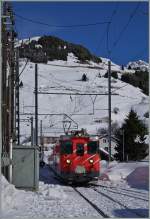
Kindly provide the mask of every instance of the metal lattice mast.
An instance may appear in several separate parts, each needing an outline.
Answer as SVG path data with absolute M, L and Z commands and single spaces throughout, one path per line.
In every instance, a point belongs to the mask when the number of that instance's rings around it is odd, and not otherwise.
M 6 161 L 6 159 L 10 161 L 11 161 L 12 149 L 12 143 L 14 136 L 14 73 L 15 75 L 14 68 L 14 39 L 15 35 L 14 28 L 14 19 L 12 10 L 10 2 L 3 2 L 2 5 L 2 159 Z M 8 163 L 3 165 L 3 172 L 6 177 L 9 181 L 11 176 L 10 172 L 11 172 L 9 167 L 11 162 Z

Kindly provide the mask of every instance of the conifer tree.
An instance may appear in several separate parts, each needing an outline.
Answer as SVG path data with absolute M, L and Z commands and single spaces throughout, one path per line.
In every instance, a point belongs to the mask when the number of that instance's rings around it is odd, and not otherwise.
M 136 112 L 135 112 L 131 109 L 124 123 L 121 128 L 116 131 L 115 135 L 117 143 L 116 149 L 117 153 L 115 154 L 115 158 L 120 161 L 123 161 L 123 131 L 124 133 L 124 155 L 125 160 L 131 160 L 136 161 L 140 160 L 144 158 L 148 155 L 148 146 L 145 142 L 146 137 L 145 136 L 147 133 L 147 129 L 146 127 L 140 119 L 139 121 L 139 119 Z
M 87 78 L 86 74 L 83 74 L 82 77 L 82 81 L 87 81 Z

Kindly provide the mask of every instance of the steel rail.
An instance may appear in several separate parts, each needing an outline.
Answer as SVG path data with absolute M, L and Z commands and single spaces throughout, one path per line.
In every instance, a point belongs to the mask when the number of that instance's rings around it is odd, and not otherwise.
M 93 203 L 87 198 L 79 191 L 77 189 L 73 187 L 72 187 L 77 193 L 91 205 L 99 214 L 105 218 L 109 218 L 109 216 L 107 215 Z
M 107 198 L 116 203 L 122 206 L 130 212 L 140 217 L 145 217 L 145 216 L 141 214 L 134 211 L 133 211 L 125 205 L 119 201 L 114 199 L 108 195 L 107 195 L 104 193 L 100 191 L 95 188 L 92 188 L 93 190 Z

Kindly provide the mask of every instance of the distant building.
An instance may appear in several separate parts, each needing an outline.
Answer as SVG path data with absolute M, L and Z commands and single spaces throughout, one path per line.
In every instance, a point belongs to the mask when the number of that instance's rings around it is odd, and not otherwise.
M 42 138 L 42 142 L 43 144 L 47 144 L 56 143 L 56 141 L 60 138 L 55 136 L 54 137 L 52 136 L 43 136 Z M 41 141 L 41 137 L 40 136 L 38 140 L 40 144 Z
M 105 151 L 109 151 L 109 141 L 108 134 L 106 134 L 99 137 L 99 147 L 105 150 Z M 115 137 L 112 136 L 111 139 L 111 151 L 112 157 L 116 152 L 115 148 L 116 146 L 116 141 Z

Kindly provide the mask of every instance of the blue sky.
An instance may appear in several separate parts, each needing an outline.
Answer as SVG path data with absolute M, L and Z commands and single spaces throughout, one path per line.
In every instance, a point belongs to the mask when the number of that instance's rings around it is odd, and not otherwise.
M 36 36 L 49 35 L 53 35 L 73 43 L 81 44 L 89 49 L 93 54 L 104 57 L 109 57 L 107 48 L 112 51 L 111 55 L 111 59 L 118 64 L 127 64 L 128 62 L 141 59 L 148 62 L 148 47 L 149 49 L 148 40 L 148 2 L 141 2 L 137 8 L 138 2 L 13 2 L 13 8 L 16 15 L 20 15 L 26 18 L 45 23 L 52 25 L 58 25 L 60 26 L 65 25 L 88 24 L 100 22 L 110 21 L 113 12 L 116 8 L 116 12 L 113 17 L 108 34 L 108 39 L 107 36 L 107 24 L 95 25 L 96 26 L 65 28 L 67 29 L 45 26 L 27 21 L 19 17 L 15 16 L 15 26 L 20 39 Z M 114 42 L 118 39 L 123 28 L 124 30 L 116 46 L 114 46 Z M 131 15 L 135 10 L 136 12 L 132 18 Z M 131 20 L 127 26 L 130 17 Z

